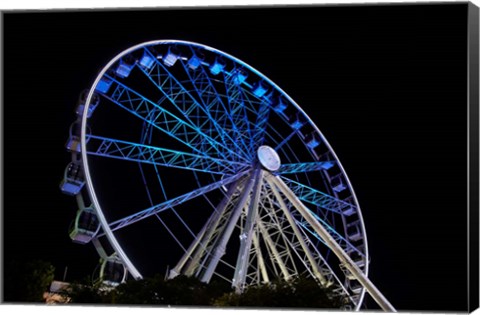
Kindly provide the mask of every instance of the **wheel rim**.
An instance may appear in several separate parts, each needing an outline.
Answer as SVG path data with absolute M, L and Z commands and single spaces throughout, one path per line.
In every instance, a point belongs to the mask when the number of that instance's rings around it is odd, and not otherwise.
M 140 44 L 126 50 L 115 57 L 102 69 L 89 92 L 82 116 L 81 139 L 81 152 L 87 190 L 102 227 L 97 234 L 98 239 L 105 238 L 133 277 L 141 279 L 141 275 L 121 245 L 115 232 L 141 221 L 134 219 L 148 214 L 152 217 L 181 206 L 185 198 L 204 198 L 211 204 L 208 218 L 212 218 L 224 199 L 226 211 L 222 224 L 224 231 L 243 195 L 246 200 L 238 215 L 241 228 L 233 227 L 241 239 L 230 262 L 220 259 L 220 264 L 230 265 L 234 268 L 233 285 L 242 290 L 244 286 L 271 279 L 268 273 L 293 276 L 302 273 L 302 260 L 305 274 L 334 283 L 340 290 L 350 297 L 357 310 L 362 303 L 365 290 L 354 286 L 354 281 L 336 265 L 336 259 L 291 205 L 283 192 L 268 178 L 277 175 L 311 210 L 367 275 L 369 258 L 365 229 L 359 205 L 347 175 L 330 145 L 310 118 L 286 93 L 264 75 L 240 60 L 216 49 L 195 43 L 172 40 L 160 40 Z M 126 163 L 139 163 L 142 178 L 146 183 L 144 164 L 154 165 L 155 171 L 164 170 L 169 161 L 177 161 L 166 168 L 189 171 L 198 188 L 174 196 L 166 195 L 163 202 L 150 201 L 151 207 L 136 210 L 130 215 L 114 220 L 111 213 L 100 203 L 90 164 L 92 156 L 119 159 Z M 106 102 L 120 106 L 135 118 L 141 118 L 144 123 L 141 143 L 87 133 L 91 101 L 97 93 L 101 95 L 100 107 Z M 142 94 L 151 92 L 130 86 L 128 70 L 144 76 L 153 84 L 148 89 L 166 97 L 160 106 Z M 280 157 L 281 165 L 278 171 L 258 163 L 257 148 L 265 144 Z M 186 263 L 177 270 L 173 269 L 169 274 L 188 273 L 209 281 L 211 276 L 205 274 L 208 268 L 199 263 L 195 266 L 205 271 L 200 272 Z M 181 144 L 169 148 L 148 139 L 154 131 L 168 136 Z M 113 82 L 114 89 L 104 93 L 97 91 L 106 77 Z M 194 64 L 192 56 L 200 51 L 206 58 L 203 64 Z M 224 69 L 213 69 L 217 56 L 227 63 Z M 201 228 L 185 226 L 192 237 L 201 234 Z M 192 261 L 188 246 L 196 242 L 185 242 L 182 249 L 188 257 L 187 261 Z M 213 203 L 210 192 L 221 192 L 222 201 Z M 136 61 L 132 69 L 122 65 L 129 57 Z M 175 51 L 169 52 L 170 47 L 175 47 L 185 59 L 175 59 Z M 178 131 L 172 132 L 167 121 L 174 119 Z M 165 221 L 157 217 L 165 229 L 177 237 Z M 201 134 L 197 138 L 187 135 L 186 128 Z M 239 252 L 248 253 L 247 261 L 240 262 Z M 152 120 L 153 115 L 163 115 L 166 120 Z M 156 49 L 163 58 L 158 60 L 152 49 Z M 286 208 L 291 211 L 291 217 L 281 211 Z M 235 238 L 231 233 L 224 245 Z M 308 244 L 292 244 L 302 239 Z M 249 186 L 255 193 L 244 193 Z M 143 59 L 145 51 L 152 60 Z M 270 256 L 277 257 L 269 262 L 264 261 Z M 320 270 L 312 270 L 315 261 Z M 196 249 L 209 247 L 200 243 Z M 249 258 L 257 265 L 256 270 L 250 263 Z M 221 114 L 222 109 L 229 113 L 226 117 Z M 152 194 L 145 183 L 147 195 Z M 126 93 L 130 93 L 128 98 L 121 98 Z M 243 105 L 243 111 L 234 111 Z M 260 204 L 257 209 L 250 204 Z M 282 254 L 278 249 L 286 247 Z M 115 147 L 116 151 L 105 149 Z

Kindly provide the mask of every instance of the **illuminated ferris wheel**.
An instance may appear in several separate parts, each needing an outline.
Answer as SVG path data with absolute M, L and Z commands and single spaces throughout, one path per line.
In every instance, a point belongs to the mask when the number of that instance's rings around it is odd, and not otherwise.
M 60 186 L 63 192 L 76 197 L 79 209 L 69 235 L 77 244 L 93 243 L 101 258 L 100 278 L 107 283 L 118 284 L 130 276 L 139 280 L 143 273 L 142 261 L 158 260 L 155 265 L 171 278 L 180 275 L 194 276 L 205 282 L 218 278 L 228 282 L 240 293 L 249 285 L 267 283 L 277 278 L 290 279 L 299 276 L 313 277 L 321 286 L 331 287 L 346 297 L 357 311 L 360 307 L 367 291 L 384 310 L 395 310 L 368 279 L 369 254 L 363 218 L 351 184 L 335 153 L 317 127 L 302 109 L 278 86 L 252 67 L 232 56 L 213 48 L 195 43 L 175 40 L 159 40 L 140 44 L 121 52 L 101 70 L 91 88 L 81 95 L 67 145 L 72 157 Z

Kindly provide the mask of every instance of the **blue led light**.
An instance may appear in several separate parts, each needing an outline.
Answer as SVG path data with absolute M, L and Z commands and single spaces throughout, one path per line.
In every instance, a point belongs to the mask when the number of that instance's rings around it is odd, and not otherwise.
M 163 61 L 166 66 L 170 67 L 174 65 L 178 59 L 179 59 L 180 55 L 176 50 L 176 49 L 170 47 L 168 51 L 163 58 Z
M 121 61 L 117 69 L 116 70 L 116 74 L 121 77 L 124 78 L 128 77 L 133 68 L 134 65 L 132 64 L 127 63 L 123 61 Z
M 106 78 L 102 78 L 98 83 L 96 87 L 96 90 L 102 93 L 107 93 L 110 88 L 111 84 L 112 86 L 112 81 Z
M 140 60 L 139 64 L 144 67 L 148 69 L 151 69 L 154 63 L 154 59 L 148 54 L 146 53 L 145 52 Z
M 244 82 L 248 76 L 248 74 L 245 70 L 241 69 L 237 69 L 232 76 L 233 78 L 233 82 L 237 84 L 240 84 Z
M 260 98 L 261 97 L 267 92 L 267 86 L 261 81 L 260 81 L 256 83 L 253 88 L 254 89 L 253 91 L 254 95 Z
M 210 72 L 214 75 L 218 75 L 221 71 L 222 72 L 225 66 L 225 62 L 224 60 L 220 58 L 216 58 L 216 59 L 214 63 L 210 68 Z
M 203 58 L 200 56 L 194 55 L 189 59 L 188 64 L 188 65 L 190 69 L 195 70 L 202 64 Z

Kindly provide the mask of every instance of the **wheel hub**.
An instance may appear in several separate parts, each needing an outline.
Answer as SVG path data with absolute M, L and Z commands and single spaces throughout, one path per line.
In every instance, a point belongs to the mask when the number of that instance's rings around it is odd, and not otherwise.
M 258 148 L 257 153 L 258 158 L 262 166 L 266 169 L 270 171 L 276 171 L 280 168 L 281 162 L 280 163 L 280 158 L 275 150 L 269 146 L 263 145 Z

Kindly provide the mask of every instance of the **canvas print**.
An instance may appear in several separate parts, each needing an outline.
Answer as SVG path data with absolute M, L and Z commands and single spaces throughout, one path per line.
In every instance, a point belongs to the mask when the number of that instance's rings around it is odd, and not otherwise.
M 3 304 L 127 305 L 131 306 L 284 309 L 350 312 L 361 311 L 429 311 L 468 312 L 478 308 L 478 6 L 467 3 L 344 5 L 312 5 L 121 9 L 26 12 L 3 12 L 4 92 Z

